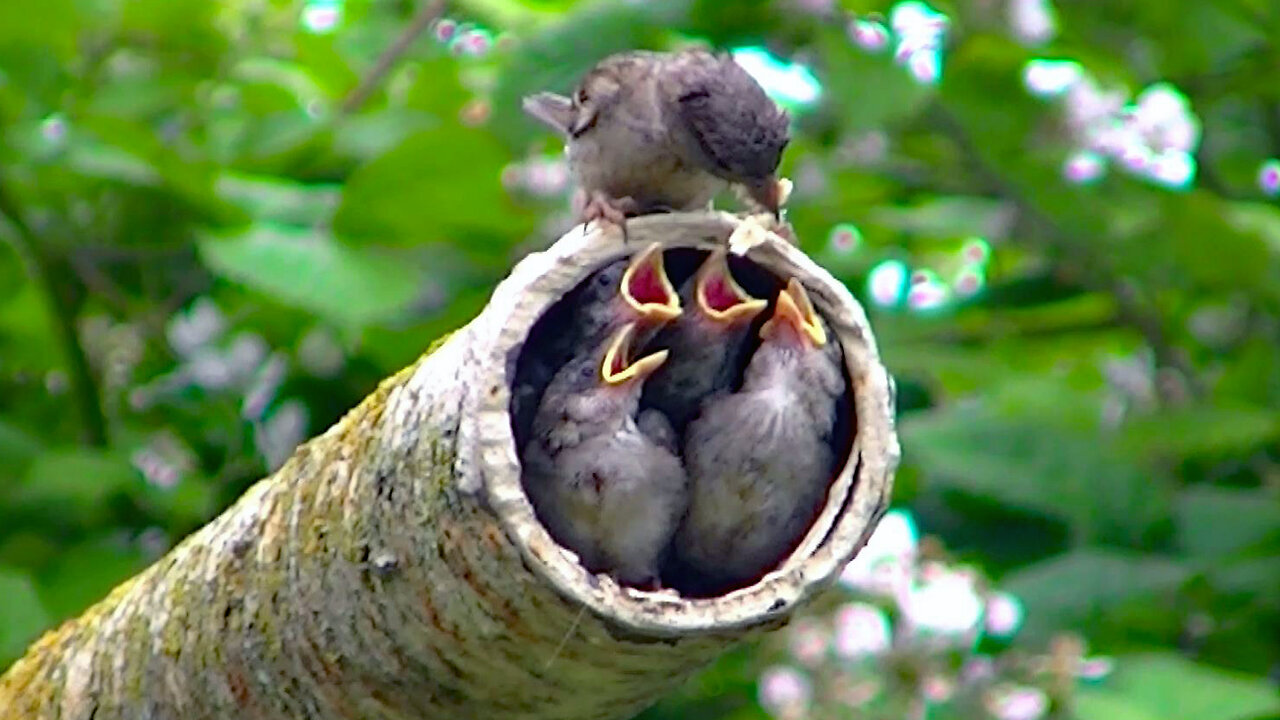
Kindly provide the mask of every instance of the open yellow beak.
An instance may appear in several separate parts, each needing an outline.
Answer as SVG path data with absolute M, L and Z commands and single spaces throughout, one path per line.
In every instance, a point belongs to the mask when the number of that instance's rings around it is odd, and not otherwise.
M 767 300 L 753 297 L 742 288 L 733 277 L 728 266 L 726 249 L 718 248 L 704 261 L 698 271 L 695 282 L 695 299 L 700 310 L 714 320 L 727 324 L 748 323 L 767 307 Z
M 785 289 L 779 292 L 773 316 L 761 327 L 760 334 L 762 339 L 770 339 L 787 327 L 799 337 L 807 338 L 813 347 L 823 347 L 827 342 L 826 333 L 802 284 L 797 279 L 792 278 Z
M 623 326 L 616 331 L 607 348 L 601 368 L 602 377 L 607 384 L 616 386 L 642 380 L 653 374 L 667 359 L 669 351 L 664 349 L 636 360 L 631 359 L 632 344 L 636 330 L 636 323 L 632 322 Z
M 654 243 L 635 256 L 624 272 L 619 292 L 624 300 L 646 324 L 657 325 L 664 324 L 678 317 L 682 311 L 679 296 L 666 274 L 660 243 Z

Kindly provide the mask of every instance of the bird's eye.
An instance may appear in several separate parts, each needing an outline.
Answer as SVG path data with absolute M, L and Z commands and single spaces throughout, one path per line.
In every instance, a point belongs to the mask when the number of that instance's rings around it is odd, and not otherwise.
M 577 89 L 575 96 L 575 102 L 580 105 L 585 104 L 588 100 L 588 96 L 587 92 L 583 86 Z
M 595 374 L 596 370 L 595 366 L 589 364 L 583 366 L 580 371 L 581 376 L 584 378 L 590 378 Z

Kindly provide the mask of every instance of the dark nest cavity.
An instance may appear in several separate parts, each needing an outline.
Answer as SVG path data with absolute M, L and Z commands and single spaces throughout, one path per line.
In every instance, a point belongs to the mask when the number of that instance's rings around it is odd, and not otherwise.
M 533 325 L 524 344 L 515 350 L 510 412 L 516 448 L 522 453 L 530 438 L 532 424 L 538 405 L 554 371 L 570 359 L 555 341 L 570 332 L 575 309 L 583 302 L 584 292 L 595 277 L 593 272 L 548 309 Z M 730 255 L 727 260 L 733 277 L 752 296 L 769 299 L 769 307 L 753 321 L 750 332 L 750 346 L 735 363 L 733 392 L 741 387 L 743 371 L 760 343 L 759 329 L 772 313 L 778 294 L 788 281 L 749 259 Z M 829 481 L 834 479 L 848 462 L 856 432 L 856 418 L 852 402 L 854 385 L 845 368 L 846 391 L 837 402 L 837 414 L 831 442 L 836 459 Z M 677 289 L 694 274 L 710 252 L 691 248 L 665 249 L 663 256 L 667 274 L 673 286 Z M 695 578 L 668 564 L 662 572 L 662 585 L 689 597 L 706 597 L 722 595 L 738 588 L 706 587 Z M 661 344 L 651 342 L 635 355 L 640 356 L 661 349 Z M 784 561 L 807 533 L 779 556 Z M 824 504 L 814 508 L 814 520 L 830 500 L 824 496 Z M 680 446 L 683 447 L 683 428 L 679 428 Z M 746 587 L 760 579 L 756 578 L 740 586 Z

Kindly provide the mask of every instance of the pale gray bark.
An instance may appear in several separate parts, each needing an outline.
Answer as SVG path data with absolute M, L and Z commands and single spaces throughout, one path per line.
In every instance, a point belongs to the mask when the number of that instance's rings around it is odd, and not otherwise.
M 655 239 L 671 247 L 721 243 L 739 220 L 725 213 L 654 215 L 629 221 L 630 249 L 615 234 L 570 232 L 549 250 L 522 260 L 477 318 L 415 364 L 390 379 L 325 434 L 303 445 L 279 472 L 255 486 L 231 508 L 77 619 L 46 635 L 0 679 L 0 718 L 130 719 L 153 718 L 477 718 L 626 718 L 650 704 L 737 641 L 780 624 L 832 581 L 862 543 L 885 507 L 899 453 L 893 422 L 891 381 L 881 364 L 865 314 L 842 285 L 787 242 L 771 236 L 747 256 L 780 276 L 801 278 L 845 350 L 857 423 L 853 450 L 813 528 L 789 559 L 755 585 L 717 598 L 684 600 L 673 592 L 643 593 L 587 573 L 543 530 L 523 492 L 508 411 L 510 374 L 530 327 L 542 312 L 598 265 Z

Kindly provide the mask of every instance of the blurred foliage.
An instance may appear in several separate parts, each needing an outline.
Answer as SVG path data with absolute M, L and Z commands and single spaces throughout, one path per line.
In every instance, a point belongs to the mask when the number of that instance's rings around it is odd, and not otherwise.
M 0 666 L 15 658 L 40 631 L 78 612 L 204 522 L 445 331 L 469 319 L 515 260 L 570 227 L 558 142 L 520 114 L 519 96 L 536 89 L 566 90 L 581 70 L 611 51 L 702 40 L 723 47 L 760 46 L 811 69 L 823 88 L 819 103 L 791 107 L 798 127 L 783 169 L 797 183 L 789 212 L 803 245 L 863 298 L 898 386 L 904 460 L 894 501 L 912 508 L 922 528 L 1024 601 L 1028 617 L 1019 641 L 1042 648 L 1059 630 L 1081 633 L 1095 651 L 1118 656 L 1115 680 L 1080 695 L 1082 717 L 1238 719 L 1264 711 L 1259 703 L 1228 702 L 1280 672 L 1280 212 L 1257 173 L 1265 158 L 1280 154 L 1280 6 L 1264 1 L 1062 3 L 1051 36 L 1019 41 L 1015 0 L 936 4 L 949 19 L 937 83 L 917 81 L 902 63 L 853 41 L 848 20 L 891 11 L 882 2 L 799 0 L 624 2 L 457 0 L 360 99 L 354 92 L 420 9 L 409 0 L 94 0 L 0 1 L 0 570 Z M 1136 91 L 1163 81 L 1185 95 L 1197 129 L 1190 183 L 1157 183 L 1118 168 L 1078 181 L 1079 109 L 1033 96 L 1023 84 L 1028 59 L 1072 58 L 1103 87 Z M 738 650 L 643 718 L 755 718 L 763 650 Z M 908 272 L 901 301 L 877 299 L 875 273 L 892 263 Z

